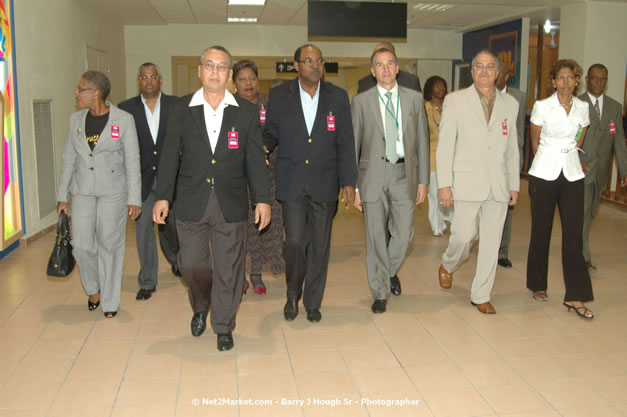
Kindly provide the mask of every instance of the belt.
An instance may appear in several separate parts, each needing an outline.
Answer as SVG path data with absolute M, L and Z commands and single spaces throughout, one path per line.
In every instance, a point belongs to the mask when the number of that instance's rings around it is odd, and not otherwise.
M 405 162 L 405 158 L 403 157 L 404 158 L 400 158 L 394 163 L 390 161 L 386 158 L 385 159 L 386 162 L 394 164 L 404 163 Z

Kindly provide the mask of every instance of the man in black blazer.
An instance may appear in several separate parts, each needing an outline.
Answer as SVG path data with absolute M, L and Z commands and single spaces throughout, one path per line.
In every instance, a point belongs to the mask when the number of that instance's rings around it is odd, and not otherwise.
M 354 202 L 356 179 L 356 165 L 355 148 L 349 100 L 345 90 L 322 81 L 324 62 L 321 51 L 316 46 L 308 44 L 298 48 L 294 55 L 294 66 L 298 72 L 297 79 L 272 89 L 269 96 L 267 116 L 264 131 L 264 143 L 271 151 L 278 145 L 276 168 L 276 199 L 281 202 L 286 236 L 283 251 L 286 266 L 287 302 L 284 308 L 285 320 L 292 320 L 298 315 L 298 302 L 304 292 L 303 303 L 307 312 L 307 319 L 313 323 L 321 320 L 320 307 L 325 287 L 328 265 L 332 221 L 337 209 L 338 193 L 342 187 L 342 201 L 346 201 L 346 207 Z
M 139 290 L 136 296 L 136 300 L 148 300 L 156 289 L 158 277 L 158 252 L 152 217 L 152 211 L 155 201 L 156 184 L 155 179 L 163 146 L 171 104 L 177 98 L 161 93 L 162 76 L 156 64 L 150 63 L 144 63 L 139 67 L 137 81 L 140 94 L 119 104 L 120 108 L 130 113 L 134 118 L 139 143 L 142 184 L 142 213 L 137 220 L 136 227 L 136 241 L 140 263 L 140 271 L 138 276 Z M 179 247 L 173 215 L 170 215 L 165 225 L 159 225 L 159 239 L 163 253 L 172 266 L 172 271 L 175 275 L 180 276 L 179 270 L 176 259 Z
M 217 335 L 217 350 L 230 350 L 234 345 L 232 333 L 245 282 L 246 243 L 248 208 L 248 186 L 255 211 L 255 220 L 261 231 L 270 222 L 270 204 L 269 181 L 262 141 L 257 107 L 248 101 L 233 96 L 225 87 L 232 76 L 232 59 L 230 53 L 222 46 L 213 46 L 203 50 L 197 72 L 202 86 L 196 93 L 182 97 L 173 104 L 157 178 L 157 188 L 153 219 L 161 225 L 165 222 L 173 197 L 176 193 L 176 224 L 180 245 L 178 259 L 182 274 L 190 292 L 190 299 L 194 313 L 191 323 L 191 334 L 198 337 L 205 331 L 208 312 L 211 308 L 211 327 Z
M 412 74 L 405 71 L 400 70 L 397 74 L 396 80 L 398 84 L 403 87 L 422 92 L 420 82 L 418 76 Z M 369 74 L 358 81 L 358 94 L 368 90 L 377 85 L 377 80 L 373 75 Z M 373 53 L 382 48 L 389 49 L 395 52 L 394 44 L 384 41 L 376 45 L 373 51 Z

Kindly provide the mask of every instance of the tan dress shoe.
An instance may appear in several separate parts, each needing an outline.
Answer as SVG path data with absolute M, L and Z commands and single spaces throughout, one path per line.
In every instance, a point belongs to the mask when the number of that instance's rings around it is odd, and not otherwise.
M 452 273 L 450 273 L 441 265 L 439 269 L 439 283 L 442 288 L 446 289 L 450 289 L 452 285 L 453 276 Z
M 490 302 L 480 303 L 481 304 L 476 304 L 471 301 L 471 304 L 477 307 L 480 312 L 486 314 L 496 314 L 496 311 Z

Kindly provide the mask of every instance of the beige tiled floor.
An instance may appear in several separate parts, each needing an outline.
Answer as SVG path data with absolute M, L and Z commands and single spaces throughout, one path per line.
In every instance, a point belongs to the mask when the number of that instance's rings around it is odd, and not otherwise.
M 513 269 L 498 268 L 492 301 L 498 312 L 494 317 L 480 314 L 470 305 L 468 292 L 476 263 L 476 252 L 456 273 L 452 290 L 440 290 L 436 272 L 448 239 L 431 237 L 426 206 L 416 209 L 414 246 L 400 272 L 404 295 L 390 299 L 387 314 L 374 316 L 369 309 L 372 302 L 365 275 L 363 220 L 359 212 L 340 210 L 335 222 L 328 281 L 320 324 L 310 324 L 301 313 L 293 323 L 282 320 L 285 288 L 284 277 L 266 277 L 269 292 L 265 297 L 248 292 L 240 307 L 233 351 L 219 353 L 211 331 L 199 338 L 189 336 L 190 311 L 186 290 L 161 258 L 158 292 L 147 303 L 134 300 L 138 267 L 133 224 L 129 223 L 121 307 L 117 318 L 106 320 L 100 311 L 88 312 L 77 269 L 68 279 L 48 278 L 44 271 L 53 238 L 50 234 L 0 260 L 0 417 L 146 416 L 297 417 L 402 417 L 406 416 L 435 417 L 604 417 L 627 416 L 627 256 L 627 212 L 603 205 L 591 235 L 594 260 L 600 270 L 592 276 L 596 299 L 590 306 L 599 315 L 589 323 L 562 308 L 561 227 L 556 219 L 551 247 L 549 303 L 534 302 L 524 287 L 530 218 L 526 184 L 523 180 L 520 206 L 516 208 L 510 256 Z M 213 399 L 245 403 L 210 406 Z M 247 404 L 246 401 L 271 400 L 271 405 Z

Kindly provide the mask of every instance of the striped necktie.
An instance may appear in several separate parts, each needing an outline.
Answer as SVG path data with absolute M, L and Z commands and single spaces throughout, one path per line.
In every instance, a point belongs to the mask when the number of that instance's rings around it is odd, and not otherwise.
M 396 163 L 398 160 L 398 155 L 396 149 L 396 141 L 398 138 L 397 122 L 394 109 L 391 98 L 393 93 L 389 91 L 385 94 L 387 98 L 385 116 L 385 131 L 386 153 L 386 158 L 392 163 Z

